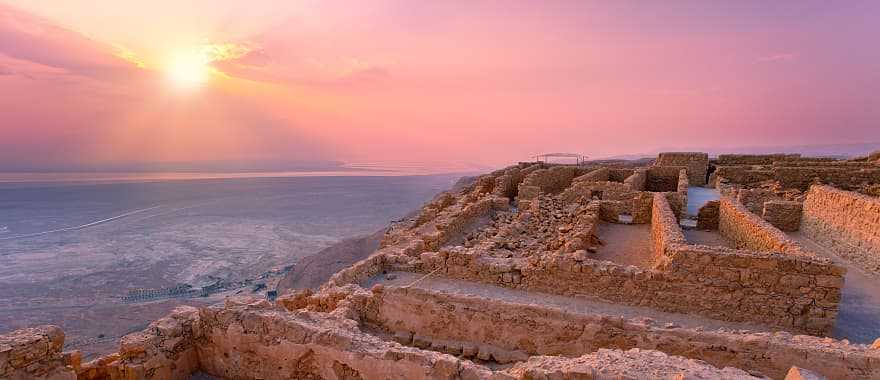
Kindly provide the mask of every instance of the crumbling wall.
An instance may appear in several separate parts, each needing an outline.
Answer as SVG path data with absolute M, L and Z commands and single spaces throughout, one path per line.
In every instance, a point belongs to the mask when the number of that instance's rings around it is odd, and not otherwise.
M 600 168 L 595 170 L 594 170 L 587 173 L 574 178 L 571 182 L 586 182 L 605 181 L 609 181 L 610 175 L 610 170 L 607 168 Z
M 802 203 L 794 201 L 768 201 L 763 204 L 762 218 L 775 227 L 781 230 L 790 232 L 797 231 L 800 227 L 802 216 Z
M 783 154 L 767 154 L 763 155 L 741 154 L 726 154 L 718 155 L 715 161 L 716 165 L 770 165 L 776 162 L 801 160 L 801 154 Z
M 651 222 L 653 206 L 654 195 L 649 192 L 642 191 L 635 196 L 632 202 L 632 224 L 646 224 Z
M 790 239 L 781 231 L 748 210 L 741 204 L 732 198 L 723 196 L 720 200 L 719 211 L 719 232 L 733 242 L 737 247 L 762 252 L 772 252 L 793 255 L 807 256 L 807 254 L 794 241 Z
M 719 201 L 715 200 L 712 200 L 703 205 L 698 211 L 696 228 L 703 230 L 717 230 L 719 223 Z
M 733 369 L 720 370 L 706 364 L 649 350 L 626 353 L 608 350 L 571 358 L 549 358 L 541 356 L 505 356 L 504 351 L 489 345 L 464 344 L 436 339 L 426 340 L 401 331 L 391 337 L 379 331 L 374 332 L 363 323 L 365 315 L 374 315 L 388 291 L 396 291 L 380 287 L 373 288 L 372 295 L 362 291 L 355 292 L 336 309 L 326 313 L 295 310 L 284 311 L 264 302 L 202 309 L 203 335 L 199 355 L 204 373 L 234 379 L 262 379 L 282 378 L 344 380 L 367 379 L 534 379 L 533 375 L 543 370 L 547 360 L 553 360 L 555 373 L 598 373 L 645 377 L 667 370 L 671 375 L 714 377 L 747 376 L 744 371 Z M 658 362 L 648 366 L 630 366 L 594 359 L 600 357 L 634 360 L 647 359 L 648 355 Z M 517 361 L 513 367 L 494 369 L 462 358 L 470 358 L 496 363 Z
M 847 167 L 778 167 L 774 168 L 775 174 L 774 179 L 778 181 L 783 188 L 795 188 L 804 191 L 808 189 L 811 185 L 817 182 L 845 189 L 856 189 L 867 184 L 875 184 L 880 183 L 880 168 L 867 168 L 855 169 Z
M 495 178 L 494 195 L 507 198 L 511 200 L 515 199 L 518 194 L 518 190 L 519 184 L 523 181 L 524 177 L 521 170 L 517 167 L 506 169 L 502 174 Z
M 503 286 L 570 296 L 594 296 L 613 302 L 650 307 L 663 311 L 698 314 L 721 320 L 758 322 L 821 335 L 830 333 L 837 314 L 843 270 L 828 263 L 795 256 L 785 256 L 690 245 L 666 246 L 668 259 L 655 270 L 645 270 L 632 266 L 624 266 L 610 262 L 556 255 L 523 259 L 488 258 L 472 252 L 453 250 L 422 253 L 421 267 L 424 272 L 438 271 L 448 277 L 477 281 Z
M 609 176 L 608 180 L 615 182 L 623 182 L 629 177 L 635 173 L 635 169 L 617 168 L 610 168 L 609 171 Z
M 382 272 L 387 266 L 387 262 L 388 258 L 393 258 L 399 256 L 392 254 L 396 250 L 392 249 L 383 249 L 378 251 L 366 258 L 356 263 L 350 267 L 340 271 L 333 275 L 321 288 L 322 290 L 327 288 L 362 282 L 371 277 Z
M 70 356 L 63 355 L 61 351 L 64 341 L 64 332 L 58 327 L 49 325 L 17 330 L 0 336 L 0 379 L 20 380 L 39 378 L 57 380 L 71 380 L 76 379 L 76 374 L 70 364 Z
M 663 194 L 655 193 L 653 197 L 651 229 L 651 234 L 654 248 L 655 262 L 659 263 L 669 258 L 669 251 L 680 245 L 685 244 L 686 240 L 681 229 L 678 225 L 677 218 L 672 210 L 668 201 Z
M 865 346 L 836 342 L 829 345 L 820 338 L 808 336 L 794 336 L 784 333 L 747 333 L 728 331 L 707 331 L 676 327 L 670 328 L 647 321 L 604 316 L 597 314 L 568 312 L 556 308 L 488 299 L 483 297 L 434 292 L 416 288 L 387 287 L 366 302 L 363 317 L 365 323 L 383 329 L 404 343 L 447 352 L 454 355 L 477 356 L 483 350 L 484 357 L 491 356 L 504 362 L 536 355 L 576 357 L 605 348 L 624 350 L 634 349 L 660 349 L 667 354 L 705 361 L 718 368 L 734 367 L 778 378 L 783 377 L 792 365 L 808 368 L 831 378 L 868 378 L 880 375 L 880 351 L 869 349 Z M 842 352 L 856 365 L 852 366 L 839 359 Z
M 642 191 L 646 190 L 647 178 L 648 176 L 646 168 L 641 168 L 635 170 L 632 175 L 631 175 L 624 180 L 624 183 L 630 186 L 633 190 Z
M 831 248 L 835 253 L 874 273 L 880 273 L 880 199 L 837 189 L 827 186 L 811 186 L 803 206 L 803 218 L 801 224 L 801 229 L 805 235 L 824 246 Z
M 633 208 L 633 200 L 639 192 L 633 190 L 627 185 L 623 183 L 607 181 L 592 182 L 584 181 L 576 181 L 569 187 L 560 194 L 560 198 L 565 202 L 569 203 L 577 201 L 583 198 L 590 199 L 597 198 L 603 200 L 620 201 L 621 205 L 620 211 L 624 213 L 631 213 Z
M 684 166 L 687 170 L 688 181 L 695 186 L 702 186 L 706 184 L 709 161 L 707 153 L 695 152 L 664 152 L 659 154 L 655 164 L 657 166 Z
M 687 170 L 683 167 L 675 166 L 666 166 L 662 167 L 657 166 L 648 168 L 646 181 L 645 190 L 655 192 L 673 192 L 678 191 L 679 183 L 679 175 L 682 170 Z
M 204 343 L 199 349 L 202 370 L 211 375 L 234 379 L 261 379 L 284 378 L 309 379 L 415 379 L 452 378 L 460 373 L 477 378 L 485 378 L 492 373 L 487 368 L 446 355 L 403 346 L 360 331 L 355 322 L 337 313 L 288 312 L 276 309 L 269 305 L 247 307 L 235 306 L 203 308 L 202 312 Z
M 181 380 L 188 379 L 199 367 L 200 362 L 196 348 L 202 344 L 198 340 L 202 333 L 198 309 L 187 306 L 181 306 L 165 317 L 153 322 L 143 331 L 127 335 L 120 340 L 120 348 L 118 352 L 84 364 L 80 368 L 76 368 L 77 378 L 82 380 L 127 379 L 158 379 Z
M 736 189 L 736 200 L 751 212 L 757 215 L 762 215 L 764 207 L 764 203 L 770 201 L 779 201 L 784 200 L 774 192 L 768 189 L 760 188 L 756 188 L 752 189 Z
M 524 200 L 528 200 L 536 198 L 540 194 L 555 194 L 561 192 L 571 184 L 574 178 L 591 172 L 595 170 L 595 168 L 568 166 L 552 166 L 546 169 L 539 169 L 534 171 L 527 175 L 519 186 L 519 199 Z M 607 168 L 603 174 L 607 180 Z
M 775 174 L 772 169 L 749 166 L 719 166 L 713 174 L 717 178 L 722 178 L 734 183 L 741 184 L 754 184 L 775 179 Z

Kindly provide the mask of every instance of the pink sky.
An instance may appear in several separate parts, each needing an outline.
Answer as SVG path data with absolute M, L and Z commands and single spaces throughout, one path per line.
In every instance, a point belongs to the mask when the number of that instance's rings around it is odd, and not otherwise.
M 440 165 L 499 166 L 543 152 L 566 151 L 598 156 L 690 148 L 880 142 L 880 59 L 880 3 L 869 1 L 826 2 L 586 1 L 248 1 L 0 0 L 0 167 L 76 166 L 219 161 L 245 163 L 339 160 L 349 162 L 416 162 Z M 202 56 L 211 70 L 200 84 L 175 83 L 177 57 Z

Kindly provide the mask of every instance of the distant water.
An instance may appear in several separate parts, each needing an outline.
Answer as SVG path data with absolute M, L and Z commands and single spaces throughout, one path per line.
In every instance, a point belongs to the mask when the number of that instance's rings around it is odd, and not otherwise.
M 438 192 L 450 187 L 458 175 L 398 176 L 334 176 L 305 176 L 171 180 L 163 178 L 34 178 L 0 183 L 0 332 L 28 325 L 51 323 L 62 325 L 73 339 L 84 339 L 100 330 L 119 335 L 145 323 L 136 316 L 123 317 L 126 310 L 119 297 L 136 288 L 158 289 L 183 284 L 202 287 L 220 281 L 260 280 L 263 273 L 286 266 L 345 237 L 371 233 L 419 206 Z

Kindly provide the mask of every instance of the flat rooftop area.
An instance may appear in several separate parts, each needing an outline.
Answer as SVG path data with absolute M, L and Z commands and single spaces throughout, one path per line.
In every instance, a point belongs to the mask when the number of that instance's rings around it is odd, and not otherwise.
M 565 311 L 583 314 L 597 314 L 623 317 L 627 319 L 639 320 L 650 319 L 661 326 L 669 324 L 685 328 L 701 328 L 713 330 L 723 328 L 730 330 L 768 331 L 778 331 L 778 329 L 755 324 L 720 321 L 699 316 L 685 314 L 661 312 L 650 308 L 611 303 L 590 297 L 573 297 L 507 288 L 493 285 L 435 276 L 430 276 L 417 282 L 425 274 L 405 272 L 390 272 L 392 276 L 384 275 L 374 276 L 362 285 L 368 288 L 376 284 L 387 286 L 406 286 L 412 284 L 411 287 L 442 293 L 474 296 L 521 304 L 528 304 L 558 308 Z M 393 277 L 390 281 L 387 277 Z
M 806 250 L 812 252 L 821 257 L 826 257 L 847 268 L 838 315 L 833 334 L 836 339 L 847 339 L 855 343 L 870 344 L 880 336 L 880 278 L 865 271 L 859 267 L 835 255 L 829 250 L 805 236 L 799 232 L 788 232 L 788 236 L 797 242 Z
M 594 259 L 608 261 L 624 265 L 631 265 L 646 269 L 652 267 L 654 261 L 651 234 L 651 226 L 647 224 L 617 224 L 604 222 L 598 224 L 596 234 L 605 244 L 601 246 L 596 246 L 597 252 L 590 257 Z

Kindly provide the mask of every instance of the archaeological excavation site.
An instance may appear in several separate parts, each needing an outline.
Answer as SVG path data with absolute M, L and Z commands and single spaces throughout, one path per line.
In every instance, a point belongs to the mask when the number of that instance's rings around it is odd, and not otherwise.
M 0 378 L 7 379 L 760 379 L 880 379 L 880 154 L 848 160 L 787 154 L 710 156 L 706 153 L 674 152 L 639 161 L 586 161 L 571 165 L 529 161 L 464 181 L 425 204 L 414 217 L 391 223 L 377 251 L 334 275 L 318 289 L 289 289 L 275 299 L 229 298 L 222 304 L 202 308 L 182 307 L 139 332 L 122 337 L 117 352 L 85 363 L 78 352 L 63 352 L 64 332 L 56 326 L 35 327 L 0 335 Z

